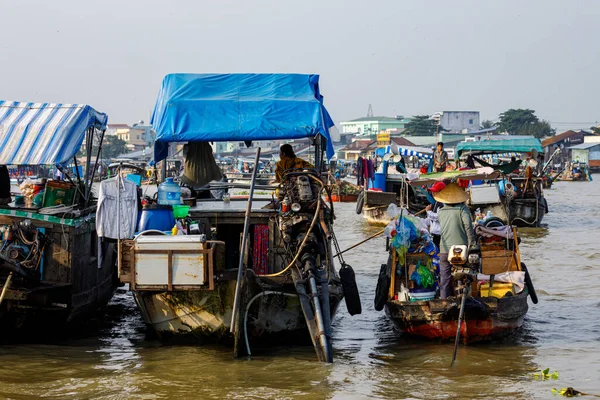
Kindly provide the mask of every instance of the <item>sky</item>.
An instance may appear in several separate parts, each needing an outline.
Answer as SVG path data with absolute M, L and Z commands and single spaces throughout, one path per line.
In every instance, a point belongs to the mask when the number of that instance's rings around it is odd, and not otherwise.
M 370 103 L 376 115 L 419 115 L 452 110 L 479 110 L 483 119 L 497 120 L 498 114 L 510 108 L 531 108 L 560 132 L 570 128 L 587 128 L 600 122 L 600 1 L 592 0 L 499 0 L 495 1 L 437 0 L 420 1 L 384 0 L 210 0 L 100 0 L 0 0 L 3 38 L 0 42 L 0 99 L 42 102 L 84 103 L 108 114 L 110 123 L 148 122 L 163 78 L 168 73 L 292 72 L 321 74 L 320 84 L 325 104 L 336 122 L 366 116 Z

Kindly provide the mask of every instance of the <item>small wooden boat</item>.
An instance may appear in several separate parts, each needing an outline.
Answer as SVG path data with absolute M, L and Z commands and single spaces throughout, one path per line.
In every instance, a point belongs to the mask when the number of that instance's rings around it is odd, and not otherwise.
M 592 181 L 592 175 L 590 170 L 587 164 L 579 162 L 567 162 L 564 169 L 556 176 L 555 180 L 560 181 Z
M 431 265 L 431 257 L 422 253 L 408 253 L 401 263 L 395 248 L 391 249 L 387 264 L 382 265 L 376 294 L 375 309 L 385 308 L 386 315 L 392 321 L 399 332 L 412 336 L 445 341 L 454 340 L 458 329 L 461 304 L 461 294 L 469 293 L 464 303 L 464 322 L 460 328 L 460 336 L 463 342 L 468 343 L 499 339 L 512 335 L 521 327 L 528 309 L 527 298 L 531 296 L 535 304 L 538 300 L 525 265 L 521 263 L 516 236 L 516 228 L 513 228 L 513 238 L 482 244 L 480 254 L 472 264 L 470 260 L 468 267 L 474 271 L 472 280 L 459 280 L 455 278 L 456 289 L 462 289 L 456 292 L 457 296 L 440 300 L 439 295 L 433 288 L 429 294 L 430 298 L 421 300 L 419 289 L 412 289 L 416 285 L 410 278 L 415 265 Z M 454 272 L 463 271 L 463 265 L 455 265 Z M 521 282 L 523 287 L 513 284 L 510 280 Z M 494 276 L 503 278 L 494 280 Z
M 66 165 L 73 160 L 76 164 L 75 154 L 86 137 L 87 167 L 83 175 L 72 176 L 65 168 L 59 167 L 68 181 L 42 181 L 39 186 L 45 190 L 41 203 L 36 204 L 35 196 L 32 204 L 19 205 L 14 203 L 0 207 L 0 230 L 3 244 L 0 249 L 0 336 L 29 337 L 33 339 L 45 338 L 52 331 L 89 321 L 90 317 L 107 304 L 119 284 L 116 272 L 116 249 L 111 245 L 107 246 L 99 263 L 99 249 L 95 226 L 96 207 L 91 195 L 91 188 L 95 172 L 91 158 L 100 152 L 95 142 L 101 143 L 108 117 L 86 105 L 0 102 L 0 116 L 12 112 L 20 118 L 0 119 L 0 131 L 4 133 L 4 146 L 0 154 L 0 165 Z M 56 208 L 59 202 L 64 208 Z

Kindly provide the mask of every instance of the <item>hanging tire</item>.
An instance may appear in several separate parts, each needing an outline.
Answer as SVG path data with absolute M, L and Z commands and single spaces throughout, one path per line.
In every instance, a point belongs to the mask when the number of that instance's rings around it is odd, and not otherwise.
M 363 209 L 364 203 L 364 195 L 365 197 L 364 190 L 360 192 L 357 198 L 356 209 L 356 214 L 361 214 Z
M 361 314 L 362 308 L 358 288 L 356 283 L 355 274 L 353 268 L 349 265 L 343 264 L 339 271 L 340 279 L 341 279 L 343 292 L 347 309 L 350 315 Z
M 388 271 L 388 264 L 382 264 L 381 266 L 375 294 L 374 302 L 374 306 L 375 310 L 380 311 L 383 309 L 388 299 L 389 290 L 391 281 Z
M 538 298 L 529 273 L 525 264 L 521 262 L 521 268 L 525 273 L 525 283 L 532 301 L 534 304 L 538 304 Z

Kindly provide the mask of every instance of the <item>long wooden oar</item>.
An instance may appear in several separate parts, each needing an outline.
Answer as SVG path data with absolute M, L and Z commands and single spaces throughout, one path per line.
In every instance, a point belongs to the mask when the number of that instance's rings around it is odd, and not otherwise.
M 466 302 L 467 294 L 468 296 L 467 285 L 463 290 L 462 298 L 459 313 L 459 317 L 457 330 L 455 340 L 453 355 L 450 367 L 452 367 L 456 359 L 458 345 L 460 341 L 460 333 L 462 324 L 464 317 L 464 310 Z M 470 284 L 469 282 L 466 284 Z

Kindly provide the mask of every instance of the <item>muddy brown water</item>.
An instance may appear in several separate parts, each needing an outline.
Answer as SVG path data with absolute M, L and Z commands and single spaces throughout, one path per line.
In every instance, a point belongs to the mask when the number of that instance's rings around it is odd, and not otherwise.
M 363 314 L 350 318 L 343 304 L 334 322 L 334 365 L 318 364 L 311 347 L 279 347 L 256 350 L 252 358 L 233 361 L 230 348 L 164 345 L 148 336 L 130 293 L 120 289 L 106 311 L 106 317 L 87 332 L 59 340 L 49 340 L 42 344 L 21 343 L 0 345 L 0 397 L 18 399 L 46 397 L 61 399 L 155 399 L 212 398 L 341 399 L 390 398 L 439 399 L 456 398 L 507 399 L 552 398 L 551 389 L 571 386 L 580 391 L 600 394 L 600 213 L 600 183 L 560 182 L 546 192 L 550 210 L 541 229 L 522 229 L 522 256 L 532 274 L 540 300 L 538 305 L 531 305 L 523 330 L 512 338 L 501 343 L 460 346 L 456 367 L 448 368 L 453 346 L 398 337 L 384 314 L 373 310 L 373 295 L 380 263 L 386 262 L 383 238 L 375 239 L 348 253 L 345 258 L 355 269 L 362 298 Z M 337 205 L 336 233 L 343 249 L 381 229 L 367 226 L 354 211 L 354 204 Z M 545 368 L 559 372 L 559 380 L 542 381 L 534 379 L 533 372 Z

